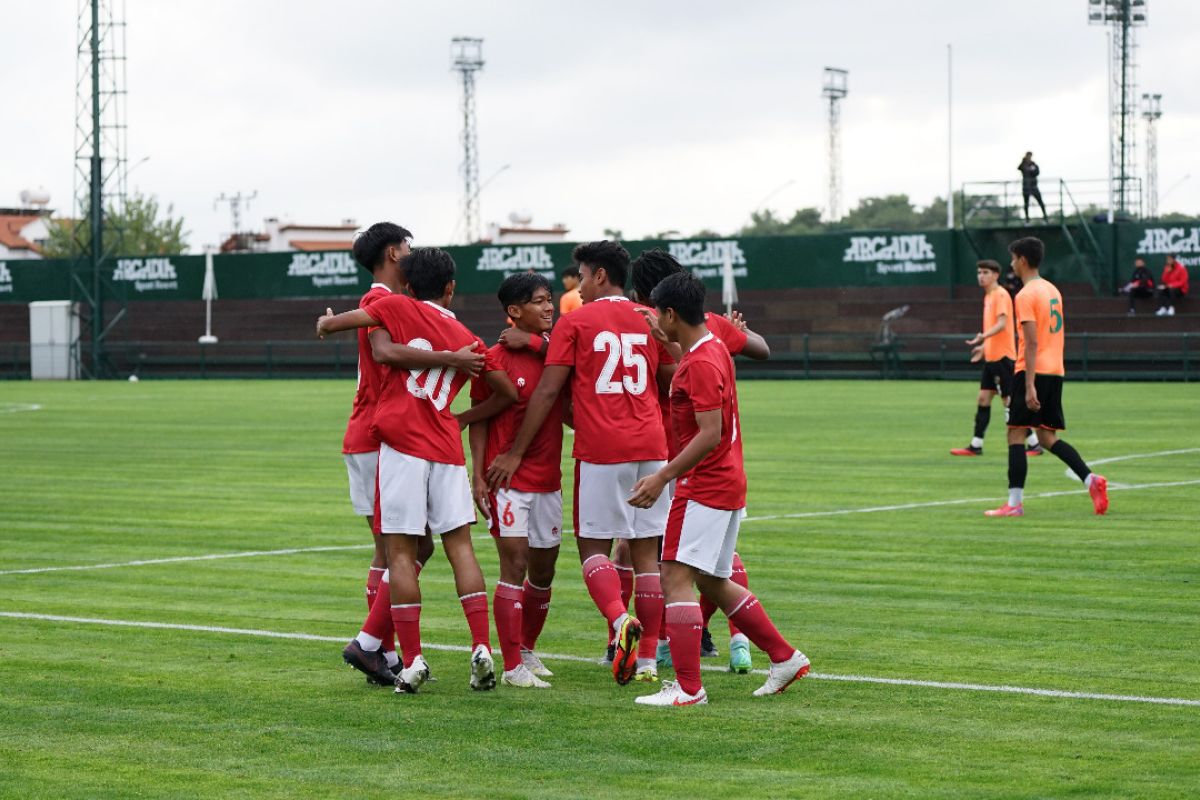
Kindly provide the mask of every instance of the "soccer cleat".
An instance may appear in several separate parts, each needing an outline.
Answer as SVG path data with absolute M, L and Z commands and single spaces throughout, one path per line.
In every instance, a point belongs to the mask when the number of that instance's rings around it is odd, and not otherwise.
M 494 689 L 496 685 L 494 665 L 491 653 L 486 645 L 480 644 L 475 647 L 472 655 L 470 667 L 470 688 L 476 691 L 486 691 Z
M 970 446 L 969 447 L 953 449 L 949 453 L 954 456 L 981 456 L 983 453 L 983 449 Z
M 610 665 L 613 663 L 615 656 L 615 642 L 610 642 L 607 647 L 606 653 L 601 663 L 606 665 Z
M 637 704 L 644 705 L 665 707 L 699 705 L 707 704 L 707 695 L 703 687 L 694 695 L 690 695 L 682 690 L 676 681 L 664 681 L 659 692 L 652 695 L 640 696 L 634 699 Z
M 1091 497 L 1094 505 L 1095 514 L 1100 515 L 1104 515 L 1108 509 L 1109 505 L 1107 493 L 1107 479 L 1103 476 L 1093 473 L 1092 476 L 1092 481 L 1088 488 Z
M 381 650 L 371 651 L 365 650 L 356 639 L 352 639 L 343 650 L 342 655 L 343 661 L 366 675 L 367 681 L 373 685 L 384 686 L 393 685 L 395 678 Z
M 614 678 L 619 685 L 627 685 L 633 677 L 636 669 L 637 655 L 637 647 L 642 631 L 642 625 L 635 617 L 625 614 L 620 625 L 616 630 L 615 649 L 612 667 Z
M 758 689 L 753 692 L 753 696 L 764 696 L 781 693 L 795 681 L 803 677 L 809 672 L 810 666 L 809 659 L 798 649 L 787 661 L 770 665 L 767 681 Z
M 409 667 L 403 668 L 395 680 L 395 694 L 415 694 L 423 684 L 429 680 L 430 673 L 429 668 L 422 655 L 417 655 Z
M 1023 506 L 1010 506 L 1007 503 L 998 508 L 984 511 L 985 516 L 992 517 L 1018 517 L 1023 516 Z
M 521 655 L 522 663 L 534 676 L 542 678 L 553 676 L 553 672 L 547 668 L 538 656 L 531 650 L 521 648 Z
M 519 688 L 529 688 L 544 689 L 551 688 L 551 684 L 538 677 L 523 663 L 513 669 L 502 672 L 501 681 L 503 685 Z
M 752 668 L 752 659 L 748 643 L 743 641 L 733 641 L 730 646 L 730 650 L 729 671 L 738 674 L 748 674 Z
M 719 652 L 714 643 L 707 627 L 702 629 L 701 640 L 701 658 L 708 658 L 717 657 Z
M 1032 446 L 1027 445 L 1025 450 L 1026 456 L 1040 456 L 1045 452 L 1040 443 Z
M 673 663 L 668 641 L 660 640 L 657 645 L 656 650 L 656 663 L 658 667 L 666 669 L 673 668 Z
M 657 667 L 651 666 L 641 668 L 637 670 L 633 678 L 633 681 L 651 683 L 658 682 Z

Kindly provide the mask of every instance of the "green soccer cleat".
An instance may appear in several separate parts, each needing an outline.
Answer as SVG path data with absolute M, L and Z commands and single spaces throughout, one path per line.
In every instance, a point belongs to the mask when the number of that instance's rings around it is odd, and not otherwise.
M 659 640 L 656 650 L 656 663 L 659 668 L 673 668 L 673 664 L 669 644 L 666 640 Z
M 730 649 L 729 671 L 738 674 L 748 674 L 752 668 L 752 659 L 748 643 L 744 641 L 738 640 L 731 642 Z

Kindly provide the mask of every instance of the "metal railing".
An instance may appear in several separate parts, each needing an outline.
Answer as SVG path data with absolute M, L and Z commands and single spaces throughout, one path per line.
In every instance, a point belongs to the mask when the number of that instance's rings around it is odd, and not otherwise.
M 1017 180 L 970 182 L 962 184 L 959 200 L 963 227 L 1005 227 L 1025 224 L 1022 180 Z M 1074 224 L 1089 209 L 1104 210 L 1105 219 L 1083 220 L 1087 222 L 1105 222 L 1109 201 L 1109 185 L 1106 179 L 1073 180 L 1069 184 L 1062 178 L 1047 178 L 1039 181 L 1048 221 L 1053 224 Z M 1142 194 L 1140 178 L 1128 178 L 1129 194 L 1135 205 L 1130 211 L 1136 219 L 1142 216 Z M 1030 222 L 1041 222 L 1041 211 L 1035 199 L 1030 198 Z

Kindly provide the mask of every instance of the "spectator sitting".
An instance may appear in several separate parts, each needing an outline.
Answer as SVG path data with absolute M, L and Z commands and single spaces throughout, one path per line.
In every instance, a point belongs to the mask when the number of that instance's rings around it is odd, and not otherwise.
M 1173 316 L 1175 312 L 1175 304 L 1186 296 L 1188 291 L 1188 275 L 1186 267 L 1176 259 L 1175 254 L 1168 254 L 1162 275 L 1159 291 L 1160 301 L 1160 307 L 1156 313 L 1160 316 Z
M 1136 312 L 1135 307 L 1135 298 L 1152 298 L 1155 293 L 1155 282 L 1143 259 L 1139 258 L 1135 260 L 1135 267 L 1129 282 L 1118 291 L 1129 295 L 1129 307 L 1128 314 L 1133 316 Z

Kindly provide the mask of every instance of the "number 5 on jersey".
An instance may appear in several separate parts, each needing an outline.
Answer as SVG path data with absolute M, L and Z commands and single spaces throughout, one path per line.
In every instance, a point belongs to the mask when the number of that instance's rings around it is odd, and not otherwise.
M 594 339 L 593 348 L 595 352 L 607 352 L 606 361 L 595 383 L 595 392 L 601 395 L 627 393 L 634 395 L 641 395 L 647 387 L 648 368 L 645 356 L 635 351 L 634 346 L 646 345 L 648 338 L 647 334 L 639 333 L 623 333 L 619 335 L 609 331 L 602 331 Z M 634 370 L 634 375 L 624 374 L 618 382 L 614 377 L 619 363 L 626 368 Z

